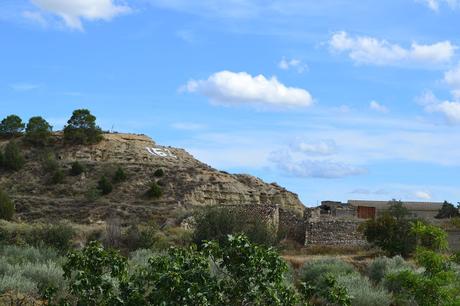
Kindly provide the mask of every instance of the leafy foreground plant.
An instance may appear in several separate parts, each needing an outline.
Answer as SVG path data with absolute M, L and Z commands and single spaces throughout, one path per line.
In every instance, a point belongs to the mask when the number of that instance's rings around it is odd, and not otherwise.
M 182 248 L 171 248 L 166 254 L 154 255 L 149 259 L 147 265 L 134 265 L 130 271 L 127 259 L 114 251 L 104 249 L 100 243 L 92 242 L 83 250 L 70 253 L 64 266 L 64 276 L 68 282 L 68 295 L 63 299 L 53 300 L 54 288 L 47 288 L 46 295 L 50 305 L 302 305 L 307 305 L 307 300 L 315 294 L 315 289 L 302 283 L 300 293 L 285 281 L 287 265 L 273 249 L 252 244 L 245 235 L 229 236 L 225 243 L 206 242 L 200 251 L 196 247 Z M 325 298 L 332 303 L 343 305 L 350 305 L 350 299 L 345 288 L 338 286 L 333 276 L 328 278 L 329 289 L 324 291 Z

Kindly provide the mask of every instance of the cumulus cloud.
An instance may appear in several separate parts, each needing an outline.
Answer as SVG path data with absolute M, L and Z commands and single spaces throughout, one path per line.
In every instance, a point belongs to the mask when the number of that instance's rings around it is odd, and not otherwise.
M 453 9 L 457 7 L 459 3 L 459 1 L 457 0 L 417 0 L 417 2 L 419 2 L 423 3 L 428 6 L 431 10 L 435 11 L 439 11 L 439 8 L 442 3 L 444 3 L 448 5 L 449 7 Z
M 425 191 L 416 191 L 414 194 L 415 197 L 419 199 L 428 200 L 430 200 L 432 198 L 431 194 Z
M 329 41 L 329 45 L 333 51 L 340 52 L 346 52 L 351 59 L 356 63 L 361 64 L 386 65 L 417 64 L 423 65 L 430 64 L 440 64 L 448 62 L 453 58 L 456 47 L 449 41 L 444 41 L 426 45 L 413 42 L 409 48 L 405 48 L 387 41 L 378 39 L 373 37 L 361 36 L 351 37 L 344 31 L 334 33 Z
M 253 76 L 245 72 L 240 72 L 223 71 L 212 74 L 207 80 L 191 80 L 181 89 L 191 93 L 198 93 L 209 98 L 212 103 L 229 105 L 242 104 L 253 104 L 266 106 L 283 107 L 307 107 L 313 105 L 313 99 L 310 93 L 306 90 L 301 88 L 289 87 L 279 82 L 276 77 L 267 78 L 262 75 Z
M 385 106 L 376 101 L 371 101 L 369 105 L 370 109 L 374 111 L 376 111 L 382 113 L 388 113 L 389 111 L 389 109 Z
M 450 87 L 450 91 L 452 96 L 452 100 L 441 100 L 436 97 L 431 91 L 426 92 L 421 96 L 417 98 L 418 102 L 423 106 L 425 111 L 429 113 L 438 113 L 442 114 L 447 121 L 451 124 L 460 124 L 460 65 L 459 65 L 445 72 L 443 81 Z
M 44 11 L 54 14 L 63 19 L 65 25 L 73 29 L 83 30 L 82 19 L 91 20 L 109 20 L 118 15 L 129 12 L 130 8 L 127 6 L 122 4 L 118 5 L 112 0 L 31 0 L 31 2 Z M 26 17 L 32 17 L 38 20 L 38 16 L 39 12 L 31 12 L 26 13 Z
M 304 64 L 301 60 L 297 59 L 288 59 L 284 57 L 283 57 L 278 64 L 278 66 L 279 68 L 284 70 L 295 69 L 298 73 L 302 73 L 306 71 L 308 71 L 309 68 L 307 64 Z

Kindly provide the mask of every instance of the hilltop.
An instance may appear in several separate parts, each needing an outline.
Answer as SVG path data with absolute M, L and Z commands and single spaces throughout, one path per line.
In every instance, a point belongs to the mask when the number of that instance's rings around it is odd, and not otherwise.
M 265 183 L 261 179 L 245 174 L 231 174 L 217 170 L 196 159 L 184 149 L 162 146 L 150 138 L 144 135 L 113 133 L 103 133 L 100 143 L 88 145 L 75 145 L 65 144 L 62 133 L 54 133 L 49 144 L 44 147 L 31 146 L 22 140 L 23 136 L 15 139 L 27 161 L 21 170 L 14 172 L 4 171 L 0 172 L 0 185 L 16 203 L 16 219 L 27 221 L 67 219 L 79 223 L 90 223 L 116 216 L 127 222 L 154 220 L 165 222 L 189 211 L 198 206 L 212 205 L 259 204 L 266 205 L 277 204 L 284 208 L 301 214 L 304 208 L 297 195 L 274 183 Z M 110 179 L 119 167 L 125 172 L 127 179 L 115 185 L 111 193 L 101 196 L 94 196 L 94 190 L 99 179 L 104 175 Z M 45 170 L 44 161 L 46 156 L 55 160 L 64 175 L 61 182 L 54 184 L 49 183 L 51 175 Z M 149 198 L 144 195 L 153 181 L 162 189 L 162 196 L 154 199 Z M 71 167 L 76 160 L 87 169 L 77 177 L 69 175 Z M 0 140 L 0 148 L 4 148 L 9 140 Z

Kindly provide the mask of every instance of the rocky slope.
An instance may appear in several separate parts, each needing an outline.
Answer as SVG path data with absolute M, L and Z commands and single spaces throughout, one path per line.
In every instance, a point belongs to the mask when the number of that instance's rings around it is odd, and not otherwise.
M 93 222 L 116 216 L 127 222 L 146 221 L 152 219 L 166 221 L 185 214 L 195 207 L 204 205 L 249 204 L 278 204 L 282 207 L 300 213 L 304 210 L 296 194 L 290 192 L 274 183 L 268 184 L 255 177 L 247 175 L 234 175 L 219 171 L 197 160 L 183 149 L 160 146 L 147 136 L 128 134 L 104 134 L 104 139 L 99 144 L 88 146 L 73 146 L 63 145 L 61 135 L 55 135 L 53 144 L 46 148 L 39 149 L 20 144 L 27 161 L 24 168 L 17 172 L 0 172 L 0 187 L 9 193 L 16 203 L 17 217 L 24 220 L 32 220 L 45 219 L 49 220 L 66 219 L 83 223 Z M 94 197 L 94 189 L 101 175 L 112 177 L 118 166 L 122 167 L 128 176 L 126 181 L 116 185 L 112 193 L 105 196 Z M 45 171 L 43 165 L 43 157 L 47 151 L 54 155 L 65 175 L 64 182 L 59 184 L 49 184 L 50 174 Z M 164 193 L 160 199 L 152 200 L 145 197 L 145 193 L 152 181 L 157 181 Z M 86 172 L 78 176 L 67 175 L 73 161 L 78 161 L 86 166 Z M 164 170 L 164 176 L 157 178 L 153 173 L 160 168 Z M 0 147 L 6 146 L 6 141 L 2 141 Z

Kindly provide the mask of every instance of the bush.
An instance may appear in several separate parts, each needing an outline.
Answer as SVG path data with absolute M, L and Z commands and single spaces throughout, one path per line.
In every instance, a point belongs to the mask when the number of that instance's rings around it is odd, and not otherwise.
M 112 192 L 113 188 L 113 186 L 111 182 L 105 177 L 107 176 L 102 176 L 98 182 L 97 188 L 101 193 L 102 195 L 106 195 Z
M 31 245 L 38 246 L 43 246 L 43 245 L 54 248 L 61 252 L 65 252 L 69 250 L 72 245 L 72 240 L 75 235 L 75 229 L 69 225 L 62 223 L 57 224 L 43 225 L 33 228 L 28 234 L 25 241 Z
M 163 192 L 161 188 L 156 182 L 152 182 L 150 185 L 150 186 L 146 193 L 146 196 L 151 199 L 155 199 L 160 198 L 163 194 Z
M 72 117 L 68 120 L 67 124 L 64 128 L 64 139 L 66 143 L 75 144 L 82 144 L 84 145 L 97 143 L 102 140 L 102 132 L 100 128 L 96 124 L 96 117 L 91 114 L 89 110 L 85 109 L 78 109 L 73 112 Z
M 396 256 L 391 258 L 385 257 L 379 257 L 373 260 L 369 265 L 367 269 L 367 274 L 371 280 L 376 284 L 380 284 L 384 279 L 386 275 L 404 270 L 413 270 L 413 267 L 400 256 Z
M 113 181 L 115 184 L 120 183 L 126 180 L 127 178 L 127 177 L 123 169 L 119 166 L 116 171 L 113 177 Z
M 357 273 L 352 273 L 354 274 L 341 275 L 337 277 L 337 283 L 347 289 L 347 291 L 351 297 L 351 305 L 356 306 L 383 306 L 392 304 L 392 295 L 387 291 L 383 287 L 379 286 L 374 287 L 371 283 L 368 278 L 364 277 Z
M 150 248 L 154 245 L 156 238 L 157 229 L 151 226 L 141 227 L 137 225 L 131 225 L 122 236 L 123 247 L 130 251 L 133 251 L 139 249 L 146 249 Z
M 25 164 L 25 160 L 19 148 L 19 147 L 15 141 L 11 141 L 6 145 L 3 159 L 4 159 L 3 163 L 3 167 L 9 170 L 16 171 L 20 170 L 24 165 Z
M 85 171 L 85 167 L 80 163 L 78 161 L 74 161 L 71 165 L 70 174 L 73 176 L 77 176 L 81 174 Z
M 161 168 L 157 169 L 154 173 L 154 176 L 157 177 L 163 177 L 165 173 L 164 174 L 164 170 Z
M 64 173 L 61 169 L 57 169 L 52 175 L 49 181 L 49 183 L 54 185 L 56 184 L 60 184 L 64 182 L 64 179 L 65 177 Z
M 205 244 L 201 252 L 192 247 L 184 249 L 172 248 L 165 254 L 154 254 L 146 265 L 129 273 L 127 259 L 113 251 L 107 251 L 98 243 L 92 242 L 81 251 L 71 252 L 67 257 L 67 261 L 64 266 L 64 276 L 69 282 L 69 298 L 77 305 L 241 305 L 296 305 L 301 301 L 295 290 L 284 282 L 287 265 L 274 250 L 253 245 L 243 236 L 230 236 L 223 245 L 213 242 Z
M 15 208 L 14 204 L 10 199 L 6 193 L 4 191 L 0 190 L 0 219 L 7 220 L 11 220 L 13 217 L 15 212 Z
M 5 167 L 4 164 L 4 155 L 2 151 L 0 149 L 0 170 Z
M 379 247 L 391 256 L 397 255 L 408 256 L 415 250 L 416 244 L 415 235 L 411 232 L 412 220 L 408 210 L 402 206 L 402 202 L 393 201 L 388 211 L 375 219 L 368 220 L 362 225 L 362 229 L 367 241 L 372 244 Z
M 439 227 L 421 222 L 417 221 L 412 224 L 411 231 L 412 234 L 415 235 L 417 241 L 417 245 L 434 251 L 444 251 L 448 249 L 447 233 Z
M 54 154 L 50 152 L 45 152 L 42 157 L 41 160 L 41 165 L 43 169 L 46 173 L 55 173 L 59 168 L 59 164 Z
M 305 263 L 300 272 L 300 280 L 304 282 L 309 285 L 314 286 L 319 289 L 323 290 L 327 288 L 327 276 L 330 275 L 336 278 L 340 276 L 354 274 L 356 273 L 355 269 L 349 264 L 341 260 L 330 258 L 326 259 L 322 259 L 310 261 Z
M 4 138 L 8 138 L 15 137 L 22 135 L 25 126 L 20 117 L 16 115 L 9 115 L 0 122 L 0 137 Z
M 264 220 L 256 216 L 246 213 L 244 209 L 221 207 L 210 207 L 196 213 L 195 218 L 196 222 L 193 237 L 194 242 L 200 245 L 203 241 L 210 240 L 216 240 L 223 244 L 229 234 L 239 234 L 243 233 L 254 243 L 266 245 L 274 245 L 276 242 L 276 235 L 270 225 Z
M 61 292 L 65 285 L 63 277 L 63 271 L 60 265 L 60 259 L 55 252 L 45 248 L 39 249 L 31 247 L 4 246 L 0 248 L 0 294 L 7 292 L 13 292 L 32 297 L 39 298 L 45 288 L 51 286 Z
M 26 128 L 25 139 L 29 142 L 33 144 L 42 146 L 47 144 L 51 135 L 52 131 L 52 126 L 45 120 L 40 116 L 30 118 Z

